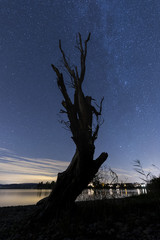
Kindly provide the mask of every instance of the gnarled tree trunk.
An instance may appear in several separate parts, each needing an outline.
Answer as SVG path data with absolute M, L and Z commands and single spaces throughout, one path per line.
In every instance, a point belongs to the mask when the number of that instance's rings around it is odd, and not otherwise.
M 82 84 L 84 80 L 85 72 L 85 64 L 87 52 L 87 44 L 90 39 L 90 33 L 87 39 L 83 45 L 82 41 L 81 34 L 78 34 L 77 47 L 80 52 L 80 75 L 76 66 L 72 69 L 69 65 L 64 52 L 61 46 L 61 41 L 59 41 L 59 48 L 62 54 L 64 65 L 69 74 L 71 78 L 71 83 L 74 90 L 74 101 L 73 104 L 68 94 L 66 86 L 63 77 L 63 75 L 55 65 L 52 65 L 52 67 L 55 72 L 57 76 L 57 83 L 60 90 L 64 98 L 61 105 L 65 108 L 61 112 L 67 114 L 68 121 L 64 122 L 70 129 L 72 134 L 72 138 L 76 146 L 76 151 L 70 164 L 67 169 L 63 172 L 58 174 L 57 181 L 50 195 L 46 201 L 42 201 L 42 204 L 44 204 L 42 216 L 46 215 L 47 216 L 51 215 L 52 216 L 58 215 L 62 210 L 70 208 L 79 194 L 86 188 L 97 172 L 99 168 L 108 157 L 108 153 L 103 153 L 94 161 L 94 155 L 95 147 L 94 143 L 97 137 L 99 129 L 99 116 L 101 115 L 103 98 L 102 99 L 99 107 L 99 111 L 96 110 L 94 106 L 92 106 L 92 98 L 88 96 L 85 96 L 82 90 Z M 95 117 L 97 124 L 93 130 L 93 117 Z

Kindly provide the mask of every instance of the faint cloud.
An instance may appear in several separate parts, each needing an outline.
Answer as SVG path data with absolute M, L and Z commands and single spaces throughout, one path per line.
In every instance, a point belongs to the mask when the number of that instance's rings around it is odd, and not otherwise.
M 51 181 L 55 180 L 58 172 L 60 172 L 64 171 L 67 167 L 69 163 L 67 162 L 57 160 L 41 158 L 28 158 L 23 156 L 19 156 L 15 154 L 9 150 L 4 148 L 0 148 L 0 183 L 9 183 L 30 182 Z
M 121 182 L 121 181 L 129 183 L 137 182 L 141 182 L 141 181 L 137 172 L 133 170 L 127 170 L 119 168 L 112 168 L 112 169 L 118 176 L 118 181 Z
M 12 153 L 11 152 L 11 151 L 5 148 L 0 148 L 0 154 L 4 152 Z

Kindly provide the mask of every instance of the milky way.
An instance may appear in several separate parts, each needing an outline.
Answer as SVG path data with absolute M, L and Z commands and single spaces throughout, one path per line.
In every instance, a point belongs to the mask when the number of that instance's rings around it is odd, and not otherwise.
M 118 1 L 92 0 L 54 0 L 35 0 L 19 1 L 0 0 L 0 6 L 0 101 L 0 155 L 0 169 L 4 160 L 4 149 L 17 156 L 20 163 L 22 158 L 29 159 L 52 159 L 67 162 L 71 160 L 75 147 L 71 139 L 71 133 L 63 129 L 58 120 L 64 116 L 59 116 L 59 111 L 61 107 L 62 96 L 56 84 L 56 77 L 51 68 L 51 62 L 61 68 L 61 56 L 58 47 L 58 40 L 62 39 L 62 46 L 72 64 L 79 64 L 78 53 L 75 48 L 76 34 L 80 31 L 84 40 L 91 31 L 91 39 L 88 45 L 87 66 L 86 78 L 84 84 L 84 91 L 87 95 L 91 95 L 99 102 L 103 96 L 105 100 L 103 106 L 103 116 L 104 122 L 100 130 L 99 137 L 96 143 L 96 150 L 95 157 L 104 150 L 110 154 L 106 164 L 116 170 L 121 179 L 128 178 L 128 181 L 138 181 L 138 177 L 133 169 L 133 161 L 139 159 L 147 171 L 152 170 L 151 165 L 159 166 L 160 150 L 160 103 L 159 99 L 160 89 L 160 0 L 122 0 Z M 8 182 L 12 180 L 7 171 L 3 168 L 2 174 L 8 178 Z

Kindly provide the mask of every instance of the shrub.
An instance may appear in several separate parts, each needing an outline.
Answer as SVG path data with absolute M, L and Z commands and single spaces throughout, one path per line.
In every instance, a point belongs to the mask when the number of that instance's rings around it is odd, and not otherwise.
M 150 191 L 148 192 L 160 194 L 160 176 L 158 177 L 153 177 L 147 185 L 147 189 Z

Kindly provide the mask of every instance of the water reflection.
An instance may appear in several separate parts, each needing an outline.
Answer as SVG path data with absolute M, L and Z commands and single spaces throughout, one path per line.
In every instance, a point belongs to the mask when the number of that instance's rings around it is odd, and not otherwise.
M 52 190 L 44 189 L 46 190 L 28 189 L 0 189 L 0 206 L 11 206 L 26 205 L 30 205 L 35 204 L 41 199 L 47 196 L 51 191 Z
M 41 199 L 49 195 L 51 191 L 52 190 L 46 189 L 31 189 L 25 190 L 27 189 L 22 190 L 12 189 L 0 189 L 0 206 L 9 206 L 26 205 L 30 205 L 35 204 Z M 87 189 L 83 191 L 81 195 L 80 194 L 76 200 L 76 201 L 97 200 L 99 199 L 120 198 L 143 194 L 147 193 L 146 189 L 136 189 L 132 190 L 122 189 Z
M 109 189 L 109 195 L 113 196 L 111 195 L 113 195 L 113 190 L 111 189 Z
M 145 189 L 135 189 L 131 190 L 125 189 L 95 189 L 91 191 L 90 189 L 87 189 L 83 191 L 81 195 L 79 195 L 76 201 L 96 200 L 103 199 L 120 198 L 128 197 L 133 196 L 139 195 L 142 194 L 146 194 L 147 192 L 147 190 Z
M 37 192 L 37 197 L 41 199 L 41 198 L 46 197 L 48 196 L 51 191 L 52 190 L 46 189 L 40 189 L 36 190 Z

